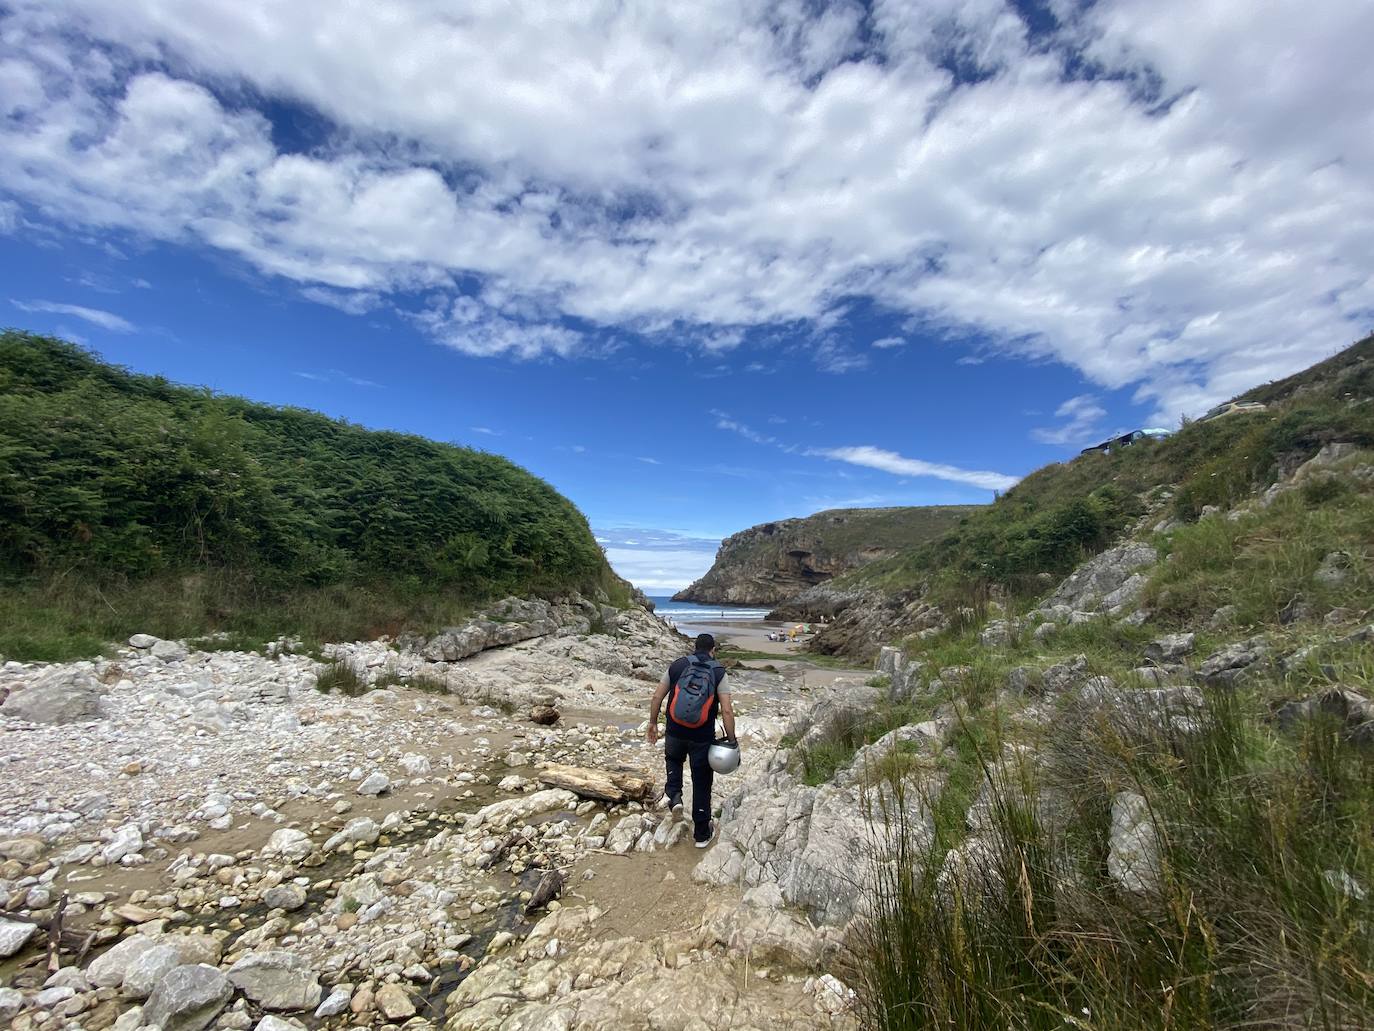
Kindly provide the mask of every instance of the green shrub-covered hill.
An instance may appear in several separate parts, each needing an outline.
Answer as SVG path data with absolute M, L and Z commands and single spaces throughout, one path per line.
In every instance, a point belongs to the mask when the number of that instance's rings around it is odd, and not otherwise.
M 1170 513 L 1188 522 L 1208 506 L 1230 507 L 1250 492 L 1273 482 L 1286 467 L 1335 440 L 1374 446 L 1374 339 L 1373 335 L 1300 374 L 1256 388 L 1239 399 L 1266 403 L 1266 410 L 1189 423 L 1165 440 L 1145 439 L 1109 454 L 1091 453 L 1035 471 L 990 505 L 969 512 L 953 529 L 930 542 L 847 574 L 836 584 L 873 586 L 893 590 L 925 587 L 936 602 L 958 602 L 980 586 L 1001 588 L 1014 598 L 1044 594 L 1050 578 L 1062 576 L 1084 559 L 1111 544 L 1169 490 Z
M 290 631 L 324 639 L 423 627 L 497 596 L 602 589 L 624 596 L 580 512 L 550 486 L 501 457 L 398 433 L 373 431 L 304 410 L 273 407 L 127 372 L 61 340 L 8 330 L 0 336 L 0 652 L 9 657 L 55 658 L 85 653 L 134 630 L 176 637 L 218 631 L 261 637 Z

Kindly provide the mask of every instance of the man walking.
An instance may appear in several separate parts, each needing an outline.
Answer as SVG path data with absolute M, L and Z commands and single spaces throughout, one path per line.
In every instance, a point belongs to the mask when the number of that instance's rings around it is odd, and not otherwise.
M 647 739 L 651 745 L 657 742 L 660 711 L 665 698 L 669 699 L 666 717 L 664 750 L 666 771 L 665 796 L 672 813 L 682 812 L 683 762 L 688 762 L 691 771 L 693 802 L 694 841 L 697 848 L 708 847 L 715 829 L 711 817 L 711 795 L 714 772 L 709 762 L 708 754 L 715 737 L 715 721 L 720 717 L 728 740 L 735 741 L 735 725 L 730 693 L 721 690 L 726 670 L 714 659 L 716 643 L 712 635 L 703 633 L 696 638 L 694 654 L 674 660 L 660 682 L 651 700 Z

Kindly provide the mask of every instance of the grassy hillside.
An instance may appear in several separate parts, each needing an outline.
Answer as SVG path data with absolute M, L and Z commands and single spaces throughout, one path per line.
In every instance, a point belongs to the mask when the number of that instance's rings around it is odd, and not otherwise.
M 0 338 L 0 652 L 9 657 L 57 657 L 91 652 L 100 642 L 138 630 L 175 637 L 218 630 L 266 635 L 295 631 L 322 637 L 346 637 L 427 624 L 496 596 L 619 587 L 580 512 L 549 486 L 503 458 L 397 433 L 371 431 L 307 411 L 267 406 L 126 372 L 60 340 L 7 331 Z
M 834 560 L 871 550 L 903 550 L 919 546 L 953 527 L 965 516 L 976 510 L 977 506 L 914 506 L 906 507 L 839 509 L 823 511 L 812 515 L 771 524 L 780 528 L 778 535 L 752 538 L 741 557 L 758 558 L 771 552 L 787 541 L 804 538 L 812 543 L 812 551 L 820 560 Z
M 1024 622 L 999 646 L 988 645 L 977 622 L 905 644 L 907 657 L 923 664 L 916 690 L 796 757 L 798 771 L 818 784 L 891 728 L 940 716 L 950 721 L 948 747 L 933 757 L 916 745 L 890 752 L 869 776 L 920 796 L 933 813 L 930 833 L 889 807 L 887 829 L 904 862 L 877 865 L 871 924 L 863 930 L 848 981 L 859 990 L 866 1026 L 887 1029 L 1027 1029 L 1370 1028 L 1374 1003 L 1374 722 L 1354 714 L 1374 693 L 1374 641 L 1365 628 L 1374 609 L 1374 451 L 1361 449 L 1264 505 L 1253 503 L 1146 537 L 1161 551 L 1140 600 L 1144 622 L 1104 617 L 1042 633 Z M 1112 858 L 1122 804 L 1132 795 L 1144 815 L 1151 890 L 1124 890 Z M 1205 659 L 1240 642 L 1259 643 L 1263 656 L 1231 685 L 1207 683 Z M 1157 685 L 1147 646 L 1166 632 L 1195 633 L 1192 649 Z M 1074 686 L 1050 688 L 1050 675 L 1070 670 Z M 963 895 L 952 895 L 952 870 L 963 870 Z M 1339 576 L 1329 575 L 1331 555 L 1342 556 Z
M 1163 441 L 1145 440 L 1111 455 L 1092 454 L 1037 470 L 991 505 L 972 512 L 940 538 L 845 575 L 839 583 L 905 589 L 926 585 L 936 601 L 956 601 L 981 587 L 998 586 L 1017 598 L 1044 593 L 1047 579 L 1064 575 L 1084 558 L 1104 548 L 1157 503 L 1167 502 L 1166 513 L 1191 521 L 1208 505 L 1229 506 L 1253 490 L 1273 482 L 1285 467 L 1310 455 L 1329 441 L 1347 441 L 1369 447 L 1374 441 L 1374 336 L 1305 372 L 1249 392 L 1243 398 L 1268 403 L 1269 410 L 1187 425 Z
M 905 653 L 873 685 L 897 690 L 806 743 L 794 731 L 790 767 L 806 783 L 822 784 L 895 727 L 927 724 L 859 767 L 881 827 L 867 912 L 840 978 L 857 991 L 862 1027 L 879 1029 L 1178 1031 L 1195 1028 L 1368 1029 L 1374 1026 L 1374 633 L 1374 341 L 1367 340 L 1312 370 L 1254 392 L 1271 410 L 1187 427 L 1173 440 L 1045 469 L 930 548 L 883 571 L 893 582 L 924 575 L 945 598 L 971 603 L 940 631 L 899 641 Z M 1131 527 L 1161 558 L 1143 569 L 1144 587 L 1123 613 L 1046 621 L 1023 605 L 983 605 L 923 560 L 962 562 L 971 583 L 1046 593 L 1042 576 L 1112 537 L 1112 527 Z M 1360 445 L 1308 468 L 1268 496 L 1257 492 L 1334 440 Z M 1221 510 L 1178 522 L 1208 504 Z M 937 721 L 940 745 L 930 744 L 930 720 Z
M 920 506 L 826 510 L 809 516 L 771 522 L 751 527 L 724 540 L 711 569 L 699 580 L 676 596 L 680 600 L 712 602 L 723 601 L 774 604 L 825 580 L 892 553 L 912 549 L 953 527 L 964 516 L 977 506 Z

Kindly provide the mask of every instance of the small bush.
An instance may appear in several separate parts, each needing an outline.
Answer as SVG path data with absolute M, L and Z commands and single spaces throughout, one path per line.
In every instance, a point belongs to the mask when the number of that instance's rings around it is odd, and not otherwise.
M 373 685 L 366 683 L 349 663 L 341 659 L 329 664 L 318 675 L 315 686 L 317 691 L 324 693 L 336 692 L 352 697 L 357 697 L 373 689 Z
M 412 689 L 420 692 L 434 694 L 448 694 L 448 684 L 441 678 L 426 674 L 415 674 L 404 684 Z
M 832 724 L 829 734 L 823 739 L 798 750 L 794 758 L 805 784 L 817 786 L 832 780 L 837 772 L 849 765 L 860 748 L 872 743 L 885 734 L 920 717 L 918 710 L 909 705 L 881 703 L 871 711 L 846 710 Z M 789 743 L 784 737 L 783 747 L 793 747 L 796 742 Z

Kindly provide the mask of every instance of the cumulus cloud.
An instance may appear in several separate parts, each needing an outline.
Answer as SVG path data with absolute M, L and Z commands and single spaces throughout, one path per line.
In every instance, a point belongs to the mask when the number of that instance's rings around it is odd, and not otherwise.
M 1080 442 L 1098 434 L 1100 420 L 1107 414 L 1094 395 L 1085 394 L 1070 398 L 1058 406 L 1055 416 L 1066 421 L 1056 427 L 1035 428 L 1031 434 L 1034 439 L 1043 443 L 1057 445 Z
M 708 538 L 673 530 L 624 527 L 596 528 L 594 532 L 614 570 L 649 593 L 673 593 L 700 577 L 710 568 L 720 542 L 719 538 Z
M 26 312 L 65 315 L 78 318 L 112 332 L 128 333 L 137 329 L 132 323 L 120 316 L 107 311 L 78 305 L 41 300 L 25 301 L 11 299 L 11 303 L 17 308 Z
M 550 5 L 528 19 L 498 7 L 449 10 L 423 0 L 359 6 L 267 0 L 11 0 L 0 20 L 0 191 L 51 221 L 222 250 L 349 311 L 390 303 L 442 343 L 473 355 L 528 358 L 604 351 L 606 332 L 718 351 L 740 346 L 752 328 L 804 328 L 839 341 L 816 360 L 830 372 L 858 366 L 848 307 L 857 298 L 991 350 L 1062 361 L 1104 388 L 1133 387 L 1161 421 L 1307 364 L 1347 343 L 1374 323 L 1374 180 L 1374 70 L 1363 45 L 1374 33 L 1374 6 L 1333 0 L 1258 8 L 1247 0 L 1051 3 L 1058 23 L 1033 35 L 1010 0 L 792 4 L 711 0 L 689 5 Z M 324 143 L 307 151 L 283 146 L 255 97 L 317 114 Z
M 988 490 L 1007 490 L 1018 482 L 1018 477 L 988 471 L 968 470 L 954 466 L 909 458 L 892 451 L 866 445 L 808 450 L 808 454 L 887 472 L 898 476 L 931 477 L 951 482 L 965 484 Z

